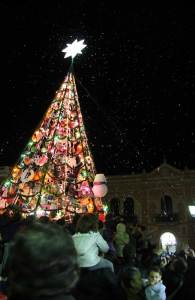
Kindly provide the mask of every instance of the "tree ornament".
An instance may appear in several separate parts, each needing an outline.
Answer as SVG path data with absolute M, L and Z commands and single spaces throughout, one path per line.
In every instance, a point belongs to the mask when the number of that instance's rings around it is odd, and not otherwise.
M 47 152 L 47 148 L 46 147 L 42 147 L 41 150 L 42 153 L 46 153 Z
M 37 131 L 39 130 L 35 131 L 35 132 L 32 137 L 32 141 L 35 142 L 39 142 L 42 137 L 42 135 L 41 131 Z
M 25 183 L 30 181 L 33 180 L 34 176 L 34 171 L 32 169 L 28 170 L 30 169 L 25 169 L 22 173 L 21 178 L 21 182 Z
M 103 209 L 103 204 L 101 198 L 102 197 L 96 197 L 94 200 L 95 206 L 97 210 L 98 211 L 102 211 Z
M 12 175 L 13 179 L 18 179 L 20 176 L 22 172 L 22 170 L 19 166 L 15 166 L 12 171 Z
M 36 146 L 32 146 L 31 148 L 31 152 L 34 153 L 38 150 L 37 149 Z
M 37 166 L 41 166 L 45 165 L 45 164 L 48 160 L 48 156 L 47 155 L 44 155 L 40 156 L 39 158 L 39 156 L 35 159 L 35 163 Z
M 8 187 L 8 192 L 9 196 L 11 196 L 15 194 L 16 190 L 16 186 L 15 185 L 11 185 L 9 189 Z
M 33 180 L 36 181 L 40 180 L 40 179 L 42 175 L 41 171 L 35 171 L 34 174 Z
M 77 163 L 76 161 L 76 157 L 68 157 L 66 162 L 69 167 L 72 168 L 72 169 L 76 167 Z
M 24 158 L 24 162 L 26 166 L 30 165 L 31 161 L 31 158 L 27 156 Z
M 80 195 L 81 197 L 90 195 L 91 193 L 91 189 L 87 181 L 83 181 L 80 187 L 79 192 L 80 190 Z
M 19 188 L 20 194 L 24 196 L 28 196 L 33 195 L 32 189 L 28 183 L 29 182 L 21 182 L 23 183 L 19 184 Z
M 79 131 L 78 130 L 75 134 L 76 139 L 79 139 L 80 137 L 81 136 Z
M 69 124 L 70 128 L 73 129 L 76 127 L 77 127 L 77 123 L 74 121 L 70 121 Z
M 64 138 L 65 134 L 65 128 L 61 127 L 59 128 L 58 128 L 57 132 L 60 137 L 63 136 Z
M 81 144 L 78 144 L 76 147 L 76 154 L 80 154 L 83 149 L 83 148 Z
M 90 198 L 89 198 L 87 206 L 88 213 L 91 213 L 91 215 L 94 211 L 94 207 L 93 200 Z
M 108 190 L 106 182 L 106 178 L 105 178 L 104 174 L 96 174 L 94 181 L 92 190 L 94 194 L 95 197 L 99 197 L 101 198 L 103 197 L 107 194 Z

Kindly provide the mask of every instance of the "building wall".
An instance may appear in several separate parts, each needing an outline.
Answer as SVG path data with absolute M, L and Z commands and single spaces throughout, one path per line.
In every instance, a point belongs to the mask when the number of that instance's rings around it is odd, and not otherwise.
M 0 166 L 0 185 L 2 181 L 9 175 L 10 171 L 10 167 L 8 166 Z
M 107 200 L 109 201 L 111 198 L 116 197 L 120 199 L 120 203 L 121 215 L 123 212 L 123 203 L 126 197 L 130 196 L 134 199 L 135 209 L 135 214 L 138 218 L 138 222 L 147 226 L 148 230 L 153 232 L 153 238 L 158 244 L 161 234 L 165 232 L 170 232 L 174 234 L 177 240 L 177 244 L 179 245 L 185 242 L 189 243 L 191 247 L 195 248 L 195 220 L 189 215 L 188 206 L 195 198 L 195 170 L 187 170 L 181 171 L 165 163 L 149 173 L 135 174 L 123 176 L 113 176 L 107 177 L 108 183 L 108 189 Z M 161 213 L 161 198 L 163 195 L 167 195 L 171 197 L 173 206 L 173 212 L 177 218 L 175 221 L 168 222 L 156 220 L 156 217 Z

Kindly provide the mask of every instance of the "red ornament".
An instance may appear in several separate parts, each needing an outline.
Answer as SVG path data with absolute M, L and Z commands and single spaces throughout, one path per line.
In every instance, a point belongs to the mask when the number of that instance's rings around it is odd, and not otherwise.
M 105 221 L 105 213 L 99 213 L 98 218 L 100 221 L 104 223 Z
M 80 154 L 80 152 L 81 152 L 83 148 L 81 144 L 80 144 L 76 146 L 76 154 Z
M 25 165 L 28 165 L 26 166 L 30 165 L 31 161 L 32 160 L 28 157 L 25 157 L 24 160 Z
M 36 157 L 35 164 L 39 166 L 43 166 L 48 160 L 48 159 L 47 155 L 42 155 L 44 156 L 41 156 L 37 158 Z
M 69 127 L 72 129 L 76 127 L 76 125 L 74 121 L 70 121 L 69 123 Z
M 61 127 L 58 129 L 58 133 L 60 136 L 65 134 L 65 128 Z

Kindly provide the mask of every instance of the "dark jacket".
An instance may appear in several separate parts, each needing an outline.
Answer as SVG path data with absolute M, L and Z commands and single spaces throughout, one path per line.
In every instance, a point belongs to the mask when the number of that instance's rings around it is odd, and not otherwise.
M 32 298 L 28 297 L 28 300 L 75 300 L 75 298 L 71 295 L 55 295 L 57 296 L 47 297 L 36 298 Z M 8 300 L 27 300 L 27 298 L 25 297 L 12 297 L 10 298 L 6 299 Z
M 78 300 L 107 300 L 120 299 L 118 295 L 118 290 L 117 281 L 116 277 L 114 273 L 108 269 L 100 269 L 91 271 L 86 268 L 82 268 L 80 276 L 80 279 L 76 286 L 75 290 L 73 292 L 74 297 Z

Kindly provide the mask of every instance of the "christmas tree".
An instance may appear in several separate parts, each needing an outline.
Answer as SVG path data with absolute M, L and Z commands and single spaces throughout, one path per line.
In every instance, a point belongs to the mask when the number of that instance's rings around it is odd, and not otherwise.
M 72 214 L 87 211 L 92 212 L 94 203 L 93 198 L 92 186 L 95 174 L 95 167 L 89 147 L 82 116 L 72 67 L 72 63 L 70 69 L 47 111 L 38 127 L 33 134 L 20 157 L 11 172 L 10 176 L 4 183 L 1 188 L 0 201 L 1 207 L 6 207 L 13 204 L 19 206 L 23 212 L 30 213 L 34 213 L 37 215 L 46 214 L 52 210 L 60 212 L 60 215 L 65 215 L 67 220 L 71 218 Z M 66 53 L 65 57 L 72 56 L 72 58 L 85 47 L 83 41 L 77 42 L 77 40 L 72 44 L 68 44 L 68 47 L 62 51 Z

